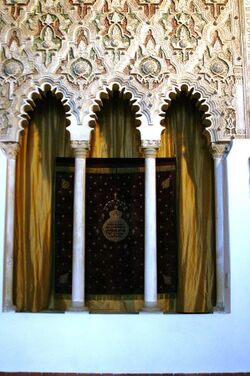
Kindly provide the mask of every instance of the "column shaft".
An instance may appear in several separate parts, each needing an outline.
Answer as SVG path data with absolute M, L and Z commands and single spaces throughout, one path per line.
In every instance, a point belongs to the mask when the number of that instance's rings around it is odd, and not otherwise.
M 223 196 L 223 162 L 221 158 L 215 158 L 214 161 L 215 188 L 215 211 L 216 233 L 216 287 L 217 291 L 216 308 L 218 310 L 224 310 L 224 291 L 225 287 L 224 282 L 224 224 Z
M 156 188 L 155 175 L 156 171 L 155 162 L 155 158 L 146 158 L 145 161 L 145 282 L 144 280 L 145 288 L 145 306 L 150 305 L 154 306 L 157 305 L 157 266 L 156 261 L 157 253 L 156 246 L 157 248 L 156 240 Z
M 85 212 L 86 172 L 86 163 L 87 149 L 81 149 L 78 145 L 78 147 L 73 146 L 75 153 L 75 166 L 74 189 L 74 203 L 73 226 L 73 250 L 72 273 L 72 303 L 70 311 L 87 311 L 85 304 Z
M 145 242 L 144 279 L 144 306 L 143 311 L 153 312 L 154 311 L 159 311 L 157 304 L 157 248 L 156 205 L 156 148 L 145 149 Z
M 217 293 L 216 304 L 215 311 L 224 311 L 226 307 L 225 306 L 225 242 L 224 214 L 224 180 L 223 176 L 224 168 L 224 160 L 226 156 L 230 150 L 230 144 L 220 142 L 222 143 L 211 143 L 211 152 L 213 156 L 214 162 L 214 170 L 215 192 L 215 214 L 216 236 L 216 287 Z
M 15 203 L 15 186 L 16 164 L 16 158 L 19 148 L 19 144 L 15 142 L 9 142 L 7 143 L 2 143 L 1 146 L 7 156 L 7 170 L 6 213 L 5 238 L 4 270 L 4 277 L 3 300 L 3 311 L 8 312 L 15 311 L 15 307 L 13 304 L 13 268 L 14 260 L 13 262 L 14 254 L 14 225 Z

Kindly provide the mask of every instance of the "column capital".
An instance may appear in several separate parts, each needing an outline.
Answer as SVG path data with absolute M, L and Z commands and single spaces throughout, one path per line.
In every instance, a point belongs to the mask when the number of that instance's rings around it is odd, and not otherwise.
M 147 159 L 148 156 L 148 158 L 152 157 L 156 157 L 156 154 L 160 146 L 160 140 L 142 140 L 141 143 L 141 147 L 144 151 L 144 154 Z
M 2 149 L 5 154 L 6 155 L 8 159 L 16 159 L 16 157 L 20 149 L 20 144 L 18 142 L 14 142 L 10 141 L 8 142 L 0 142 L 0 149 Z
M 82 158 L 86 158 L 88 154 L 89 148 L 90 148 L 89 141 L 83 140 L 72 140 L 71 142 L 71 146 L 74 152 L 75 157 Z
M 230 143 L 222 142 L 217 142 L 219 143 L 212 142 L 210 145 L 210 153 L 211 153 L 214 160 L 218 160 L 218 159 L 222 160 L 225 159 L 229 152 L 231 148 L 231 144 Z

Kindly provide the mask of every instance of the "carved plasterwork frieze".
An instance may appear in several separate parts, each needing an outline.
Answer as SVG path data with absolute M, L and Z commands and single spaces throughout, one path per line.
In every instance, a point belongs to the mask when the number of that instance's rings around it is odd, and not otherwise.
M 165 52 L 160 48 L 156 48 L 156 42 L 153 36 L 152 30 L 150 28 L 145 39 L 144 45 L 141 46 L 136 53 L 134 58 L 130 60 L 130 64 L 125 68 L 125 72 L 129 75 L 134 76 L 139 83 L 146 88 L 150 90 L 154 89 L 158 86 L 164 81 L 166 82 L 169 78 L 171 74 L 175 74 L 176 70 L 175 66 L 171 63 L 170 58 L 167 57 Z M 148 45 L 149 41 L 152 45 L 151 49 Z
M 161 23 L 166 33 L 166 37 L 170 44 L 178 60 L 182 62 L 186 62 L 190 59 L 190 55 L 193 55 L 198 46 L 202 36 L 202 32 L 206 22 L 202 14 L 196 11 L 197 9 L 192 2 L 179 3 L 179 4 L 172 2 L 172 6 L 170 7 L 168 12 L 163 14 L 161 21 Z
M 1 74 L 0 81 L 3 88 L 5 85 L 6 89 L 5 92 L 8 98 L 8 99 L 12 99 L 13 94 L 16 87 L 24 83 L 27 77 L 35 72 L 35 70 L 32 66 L 29 61 L 29 57 L 24 45 L 21 40 L 21 31 L 17 29 L 10 29 L 6 44 L 5 42 L 2 46 L 0 58 L 1 66 Z
M 61 48 L 62 43 L 60 34 L 59 36 L 55 29 L 55 24 L 57 26 L 58 20 L 54 18 L 54 20 L 52 15 L 47 15 L 45 19 L 39 25 L 41 29 L 37 31 L 38 35 L 34 42 L 34 46 L 37 51 L 41 51 L 43 56 L 42 63 L 46 66 L 52 62 L 52 57 L 55 53 L 57 51 Z
M 23 11 L 24 11 L 26 6 L 29 4 L 30 0 L 3 0 L 4 4 L 8 7 L 9 11 L 10 14 L 12 18 L 16 20 L 19 16 L 22 10 Z
M 80 19 L 83 19 L 91 10 L 93 5 L 95 4 L 96 0 L 69 0 L 69 3 L 75 8 Z
M 177 88 L 188 87 L 201 95 L 201 99 L 209 105 L 205 111 L 207 120 L 210 113 L 211 123 L 208 128 L 209 138 L 216 141 L 226 141 L 233 137 L 245 137 L 245 124 L 242 114 L 244 110 L 244 98 L 247 98 L 249 90 L 243 90 L 249 64 L 244 64 L 244 47 L 242 49 L 244 14 L 246 18 L 246 30 L 249 31 L 250 0 L 231 0 L 43 0 L 3 0 L 0 12 L 0 83 L 1 87 L 0 100 L 0 139 L 17 138 L 26 112 L 30 110 L 30 92 L 47 79 L 54 91 L 54 83 L 71 98 L 79 112 L 77 120 L 74 112 L 70 121 L 79 124 L 90 122 L 91 107 L 96 94 L 116 79 L 118 85 L 129 87 L 134 91 L 145 107 L 142 113 L 143 121 L 151 125 L 159 122 L 158 116 L 161 111 L 161 100 Z M 245 44 L 249 46 L 248 32 Z M 77 136 L 79 128 L 74 125 Z M 167 99 L 171 103 L 172 97 Z
M 230 137 L 234 137 L 236 133 L 236 114 L 234 109 L 233 108 L 229 108 L 226 110 L 225 117 L 225 132 L 226 134 L 232 136 Z
M 8 133 L 9 124 L 7 114 L 5 113 L 0 113 L 0 138 L 3 137 L 5 137 Z
M 144 15 L 149 18 L 150 18 L 155 15 L 156 12 L 159 8 L 163 2 L 163 0 L 136 0 L 137 4 L 141 7 L 143 8 Z
M 170 39 L 171 40 L 171 44 L 173 48 L 179 56 L 179 59 L 184 62 L 188 60 L 189 60 L 190 54 L 197 48 L 198 42 L 197 38 L 193 33 L 188 26 L 183 23 L 179 24 L 178 23 L 175 18 L 174 22 L 172 23 L 176 22 L 176 27 L 173 31 L 173 34 Z
M 93 43 L 90 42 L 89 32 L 90 31 L 80 26 L 76 31 L 73 44 L 71 43 L 68 51 L 66 59 L 63 60 L 57 72 L 66 76 L 69 82 L 77 86 L 82 90 L 94 80 L 99 78 L 98 77 L 106 72 L 106 69 L 98 52 L 95 47 Z
M 95 26 L 97 31 L 101 38 L 102 44 L 108 55 L 111 61 L 111 64 L 117 64 L 125 54 L 131 45 L 131 41 L 134 37 L 139 21 L 135 15 L 131 11 L 127 3 L 122 4 L 118 7 L 105 1 L 101 11 L 97 13 L 93 20 Z
M 228 49 L 225 53 L 223 50 L 219 50 L 207 47 L 207 48 L 203 56 L 202 63 L 199 67 L 199 74 L 203 76 L 206 81 L 213 86 L 217 93 L 219 97 L 225 96 L 225 92 L 226 93 L 229 86 L 234 84 L 234 74 L 232 60 L 232 54 Z
M 0 13 L 0 33 L 4 27 L 6 24 L 6 23 Z
M 67 14 L 63 10 L 58 1 L 57 5 L 52 1 L 52 3 L 47 1 L 45 4 L 40 2 L 38 7 L 34 11 L 26 21 L 26 27 L 31 31 L 32 35 L 32 46 L 33 50 L 37 52 L 40 58 L 40 62 L 47 68 L 53 62 L 53 58 L 61 49 L 69 28 L 72 22 Z M 54 12 L 58 10 L 57 14 Z
M 216 19 L 220 16 L 221 12 L 224 10 L 226 5 L 227 5 L 228 1 L 229 0 L 203 0 L 205 5 L 206 5 L 206 9 L 210 11 L 213 17 Z

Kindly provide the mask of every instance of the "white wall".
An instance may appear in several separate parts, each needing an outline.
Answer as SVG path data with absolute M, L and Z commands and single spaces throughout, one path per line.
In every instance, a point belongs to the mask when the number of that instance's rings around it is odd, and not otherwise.
M 6 173 L 7 162 L 5 157 L 3 153 L 0 148 L 0 303 L 2 307 L 2 303 L 3 297 L 2 295 L 3 291 L 2 287 L 3 279 L 3 262 L 4 240 L 4 233 L 5 213 L 5 205 L 6 183 L 7 185 L 6 176 L 7 178 L 5 171 Z M 1 356 L 0 358 L 0 370 L 1 368 Z M 1 319 L 0 321 L 0 329 L 1 327 Z M 1 309 L 0 307 L 0 311 L 1 313 Z
M 0 371 L 66 372 L 125 373 L 179 373 L 245 372 L 250 371 L 250 212 L 250 176 L 249 172 L 250 140 L 236 140 L 228 158 L 230 249 L 231 259 L 231 281 L 232 285 L 230 314 L 190 315 L 168 315 L 158 314 L 128 315 L 88 314 L 38 314 L 4 313 L 0 314 Z M 3 221 L 4 197 L 1 192 L 0 200 L 1 226 Z M 4 175 L 3 157 L 0 161 L 0 174 Z M 2 229 L 1 231 L 0 246 L 2 246 Z M 3 180 L 1 176 L 1 191 Z

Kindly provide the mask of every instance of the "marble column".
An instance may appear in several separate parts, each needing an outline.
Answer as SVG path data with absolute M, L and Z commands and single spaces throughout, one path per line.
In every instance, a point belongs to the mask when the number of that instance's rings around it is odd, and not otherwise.
M 3 296 L 3 312 L 15 312 L 15 307 L 13 304 L 13 268 L 14 246 L 14 226 L 15 204 L 15 186 L 16 164 L 16 157 L 19 150 L 19 144 L 16 142 L 1 142 L 0 147 L 5 153 L 7 157 L 7 170 L 6 203 L 5 247 L 4 260 L 4 273 Z
M 224 213 L 224 164 L 223 162 L 230 149 L 230 145 L 226 143 L 211 143 L 211 151 L 214 161 L 214 171 L 215 193 L 215 215 L 216 237 L 216 292 L 217 294 L 215 310 L 218 311 L 225 311 L 225 246 Z
M 246 110 L 247 106 L 244 99 L 244 90 L 243 77 L 243 73 L 241 67 L 235 67 L 235 98 L 236 104 L 235 102 L 236 116 L 236 131 L 237 135 L 244 135 L 245 137 L 246 132 L 245 125 L 247 121 L 247 119 L 246 121 L 247 115 Z
M 157 246 L 156 199 L 156 154 L 160 145 L 160 141 L 142 141 L 142 148 L 144 149 L 145 161 L 145 235 L 144 233 L 145 239 L 144 250 L 145 254 L 144 261 L 144 306 L 142 310 L 144 312 L 161 312 L 157 304 Z
M 85 304 L 85 210 L 86 202 L 85 204 L 86 180 L 86 159 L 89 148 L 89 142 L 85 141 L 72 141 L 71 145 L 74 151 L 75 159 L 74 195 L 73 233 L 73 250 L 72 273 L 72 301 L 71 306 L 69 309 L 70 312 L 87 312 L 88 310 Z

